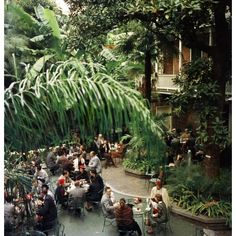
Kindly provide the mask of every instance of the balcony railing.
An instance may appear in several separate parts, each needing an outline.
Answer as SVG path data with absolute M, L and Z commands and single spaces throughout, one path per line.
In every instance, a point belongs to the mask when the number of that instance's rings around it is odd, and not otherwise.
M 173 74 L 169 75 L 165 74 L 160 74 L 162 75 L 158 75 L 158 78 L 153 87 L 153 91 L 155 94 L 155 92 L 163 94 L 170 94 L 177 90 L 179 88 L 173 82 L 173 78 L 174 78 L 177 76 Z
M 152 91 L 153 95 L 157 93 L 162 94 L 171 94 L 178 90 L 178 86 L 173 83 L 173 79 L 177 76 L 174 74 L 160 74 L 159 73 L 158 78 L 153 85 L 153 87 Z M 227 82 L 226 87 L 226 95 L 227 99 L 231 98 L 232 94 L 232 87 L 231 83 Z

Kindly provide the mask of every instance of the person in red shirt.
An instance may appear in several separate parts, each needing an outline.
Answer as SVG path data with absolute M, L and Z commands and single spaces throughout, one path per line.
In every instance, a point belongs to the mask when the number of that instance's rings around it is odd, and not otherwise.
M 134 219 L 133 216 L 133 212 L 131 207 L 127 205 L 126 206 L 126 202 L 124 198 L 121 198 L 119 202 L 119 207 L 115 208 L 115 216 L 117 224 L 119 230 L 123 230 L 128 231 L 130 230 L 137 231 L 138 235 L 141 236 L 142 234 L 141 230 L 138 224 Z

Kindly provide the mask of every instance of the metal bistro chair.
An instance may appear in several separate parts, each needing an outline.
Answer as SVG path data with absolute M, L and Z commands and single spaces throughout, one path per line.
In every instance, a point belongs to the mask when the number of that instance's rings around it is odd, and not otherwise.
M 66 235 L 65 232 L 65 227 L 62 223 L 58 223 L 56 230 L 56 236 L 65 236 Z
M 89 201 L 91 202 L 93 206 L 93 210 L 97 212 L 100 217 L 100 211 L 102 207 L 101 204 L 101 199 L 103 194 L 104 188 L 103 188 L 101 189 L 100 189 L 98 193 L 100 194 L 100 200 L 94 201 Z
M 103 225 L 102 232 L 104 232 L 104 228 L 107 226 L 114 225 L 112 226 L 116 226 L 116 219 L 114 218 L 109 218 L 105 215 L 103 211 L 102 210 L 104 220 L 103 221 Z
M 84 198 L 76 197 L 70 197 L 72 196 L 68 197 L 68 201 L 67 205 L 68 207 L 68 211 L 73 211 L 74 214 L 76 214 L 77 210 L 80 210 L 81 211 L 81 215 L 85 216 L 84 209 Z
M 93 206 L 93 210 L 95 213 L 96 211 L 99 216 L 100 216 L 101 208 L 102 208 L 101 205 L 101 201 L 90 201 L 90 202 Z
M 137 235 L 135 231 L 131 229 L 124 229 L 118 228 L 119 236 L 132 236 Z M 125 221 L 125 219 L 121 219 L 119 220 Z
M 58 235 L 57 234 L 57 230 L 59 222 L 56 220 L 54 221 L 53 222 L 53 226 L 50 228 L 46 230 L 43 230 L 43 233 L 48 236 L 60 236 Z
M 119 235 L 122 236 L 126 236 L 129 235 L 127 236 L 136 235 L 136 232 L 132 230 L 122 230 L 118 229 Z
M 167 221 L 165 222 L 159 223 L 155 222 L 153 225 L 155 228 L 155 235 L 159 235 L 162 231 L 163 232 L 165 236 L 167 232 L 173 233 L 170 223 L 170 209 L 167 209 Z
M 60 223 L 57 221 L 55 226 L 51 229 L 50 229 L 43 231 L 45 234 L 45 235 L 50 236 L 65 236 L 65 226 L 61 223 Z
M 154 173 L 152 170 L 150 173 L 150 170 L 146 170 L 145 175 L 145 186 L 148 186 L 149 185 L 149 181 L 152 177 L 154 174 Z
M 28 230 L 30 231 L 26 231 L 17 235 L 21 236 L 46 236 L 46 234 L 40 231 L 34 230 Z

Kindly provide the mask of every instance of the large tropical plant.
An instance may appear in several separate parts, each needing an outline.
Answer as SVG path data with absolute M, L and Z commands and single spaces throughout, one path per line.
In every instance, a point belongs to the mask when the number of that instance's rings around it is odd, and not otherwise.
M 8 87 L 10 83 L 16 80 L 20 80 L 25 71 L 24 69 L 29 63 L 31 65 L 44 56 L 44 61 L 47 55 L 56 55 L 57 60 L 61 60 L 64 55 L 63 51 L 65 50 L 65 29 L 59 26 L 58 18 L 52 10 L 46 9 L 39 5 L 35 5 L 34 11 L 34 15 L 27 12 L 20 6 L 17 4 L 6 4 L 5 9 L 6 14 L 5 17 L 5 86 Z M 32 73 L 40 72 L 41 68 L 32 68 Z M 44 65 L 40 61 L 37 65 Z
M 216 121 L 214 125 L 220 126 L 223 115 L 225 100 L 225 90 L 227 82 L 231 83 L 231 42 L 232 26 L 231 22 L 232 12 L 232 0 L 220 0 L 216 1 L 210 0 L 190 0 L 168 1 L 170 0 L 150 1 L 139 0 L 133 1 L 125 1 L 121 0 L 117 1 L 105 0 L 100 3 L 94 1 L 80 0 L 82 1 L 66 0 L 69 4 L 72 18 L 72 24 L 76 26 L 72 32 L 73 36 L 73 41 L 75 44 L 83 40 L 83 36 L 94 39 L 98 35 L 102 35 L 106 34 L 116 27 L 131 21 L 136 20 L 141 22 L 145 25 L 149 25 L 151 30 L 161 43 L 168 42 L 173 42 L 177 40 L 181 40 L 185 46 L 202 51 L 208 55 L 212 62 L 212 72 L 211 77 L 217 86 L 217 95 L 214 100 L 217 105 L 217 115 L 220 119 Z M 209 175 L 216 177 L 219 173 L 219 152 L 219 146 L 214 144 L 215 133 L 212 130 L 212 120 L 207 120 L 209 143 L 207 148 L 210 156 L 213 158 L 209 159 L 208 171 Z M 211 39 L 210 45 L 206 37 Z
M 161 131 L 150 118 L 149 112 L 145 106 L 139 93 L 119 83 L 103 71 L 101 65 L 93 65 L 90 71 L 91 66 L 76 59 L 72 59 L 55 64 L 45 71 L 40 73 L 35 79 L 31 79 L 30 70 L 26 72 L 26 77 L 20 81 L 12 83 L 10 87 L 5 90 L 5 127 L 6 133 L 5 138 L 7 143 L 11 143 L 14 146 L 23 148 L 29 147 L 30 143 L 34 144 L 52 137 L 61 137 L 62 134 L 68 133 L 73 126 L 79 126 L 81 134 L 86 134 L 95 130 L 95 126 L 98 126 L 101 131 L 106 132 L 111 129 L 113 124 L 117 127 L 122 127 L 123 122 L 127 124 L 131 121 L 136 123 L 141 122 L 147 122 L 148 130 L 152 130 L 159 135 Z
M 147 134 L 151 132 L 155 135 L 155 141 L 160 142 L 162 130 L 159 125 L 152 120 L 148 109 L 140 93 L 119 82 L 120 74 L 110 70 L 100 63 L 93 61 L 91 56 L 85 55 L 78 50 L 71 51 L 65 48 L 62 57 L 57 51 L 60 41 L 58 26 L 55 22 L 55 17 L 52 12 L 39 7 L 36 15 L 41 19 L 43 27 L 48 27 L 47 32 L 57 44 L 50 44 L 40 32 L 30 35 L 31 42 L 35 43 L 44 42 L 47 50 L 43 50 L 40 45 L 38 52 L 34 47 L 27 51 L 29 58 L 26 60 L 23 53 L 21 57 L 13 57 L 12 63 L 8 63 L 10 58 L 10 54 L 6 54 L 6 65 L 7 77 L 12 77 L 5 85 L 4 101 L 5 117 L 5 147 L 6 145 L 5 160 L 6 173 L 9 179 L 19 179 L 23 172 L 15 168 L 9 170 L 9 154 L 8 149 L 12 150 L 25 151 L 43 145 L 48 145 L 62 140 L 71 135 L 71 130 L 75 128 L 79 130 L 81 137 L 86 136 L 93 136 L 98 130 L 105 134 L 117 127 L 129 126 L 130 123 L 140 127 L 140 132 Z M 25 22 L 28 26 L 32 24 L 38 26 L 38 20 L 26 13 L 16 5 L 9 7 L 10 12 L 25 20 Z M 6 35 L 6 40 L 12 39 L 12 35 L 7 30 Z M 20 63 L 23 65 L 19 71 Z M 24 35 L 20 31 L 19 35 Z M 36 59 L 33 56 L 37 54 Z

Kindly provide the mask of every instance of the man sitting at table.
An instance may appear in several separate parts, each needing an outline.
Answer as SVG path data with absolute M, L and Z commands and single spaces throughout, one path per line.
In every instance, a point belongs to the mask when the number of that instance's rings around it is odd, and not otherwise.
M 106 217 L 111 219 L 115 218 L 115 216 L 114 211 L 117 206 L 118 208 L 118 204 L 113 204 L 111 197 L 112 191 L 110 187 L 105 187 L 105 192 L 102 197 L 101 201 L 102 209 L 103 212 Z
M 48 193 L 48 186 L 45 186 L 42 191 L 43 203 L 41 207 L 36 211 L 36 222 L 37 220 L 36 228 L 41 231 L 44 231 L 53 228 L 56 223 L 57 217 L 57 209 L 55 203 L 53 199 Z
M 168 220 L 167 212 L 167 208 L 165 204 L 162 199 L 162 195 L 160 194 L 156 194 L 155 199 L 154 197 L 151 201 L 152 210 L 150 219 L 151 221 L 151 223 L 156 222 L 159 224 L 157 227 L 160 227 L 160 224 L 163 223 L 167 222 Z M 149 225 L 149 227 L 147 231 L 147 233 L 152 234 L 154 233 L 153 229 L 151 225 Z
M 36 165 L 36 171 L 34 175 L 35 178 L 37 178 L 37 180 L 41 181 L 42 184 L 41 185 L 44 183 L 46 183 L 44 184 L 48 183 L 49 179 L 49 177 L 46 171 L 43 169 L 42 168 L 39 164 L 37 167 Z
M 91 211 L 93 207 L 92 201 L 93 202 L 98 202 L 101 200 L 103 192 L 104 186 L 103 180 L 101 176 L 97 174 L 95 170 L 91 170 L 90 173 L 91 184 L 90 185 L 87 193 L 86 194 L 86 206 L 85 208 L 89 211 Z
M 53 148 L 48 154 L 46 158 L 46 164 L 49 169 L 54 176 L 55 174 L 55 173 L 59 168 L 59 164 L 57 164 L 57 160 L 56 155 L 57 152 L 55 148 Z
M 59 179 L 57 185 L 58 185 L 55 191 L 55 197 L 56 203 L 63 205 L 61 206 L 65 208 L 66 206 L 68 196 L 65 190 L 65 180 L 63 179 Z
M 68 198 L 69 198 L 68 204 L 68 208 L 69 210 L 72 206 L 76 213 L 80 215 L 81 214 L 81 210 L 80 208 L 76 209 L 75 210 L 73 206 L 76 206 L 76 204 L 79 200 L 83 205 L 85 198 L 86 188 L 83 188 L 83 183 L 79 181 L 75 181 L 74 186 L 75 184 L 75 187 L 68 190 L 67 191 L 68 195 L 69 194 Z
M 58 182 L 60 179 L 64 179 L 64 186 L 67 187 L 71 184 L 73 183 L 73 181 L 69 176 L 69 171 L 65 170 L 63 170 L 63 174 L 58 178 Z
M 75 180 L 86 180 L 84 181 L 89 182 L 89 179 L 88 172 L 86 171 L 84 166 L 80 166 L 79 168 L 79 172 L 76 172 L 75 175 Z
M 69 197 L 78 198 L 84 198 L 86 191 L 86 189 L 82 187 L 83 185 L 84 184 L 79 181 L 76 181 L 74 182 L 75 188 L 70 188 L 72 189 L 67 190 L 67 192 L 69 195 Z
M 133 217 L 133 213 L 132 208 L 127 205 L 126 206 L 126 202 L 124 198 L 121 198 L 119 202 L 120 204 L 115 210 L 115 216 L 117 224 L 119 230 L 124 231 L 137 231 L 138 235 L 141 236 L 142 234 L 141 230 L 139 226 Z

